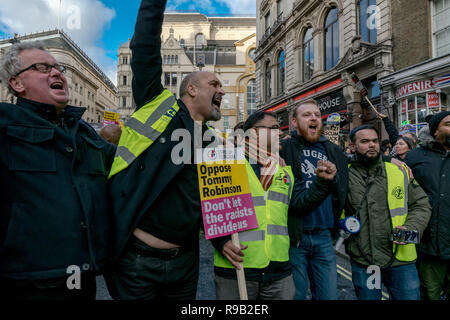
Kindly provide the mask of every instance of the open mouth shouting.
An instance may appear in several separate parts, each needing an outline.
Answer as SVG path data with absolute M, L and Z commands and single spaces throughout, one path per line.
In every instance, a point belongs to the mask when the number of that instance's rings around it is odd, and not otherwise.
M 222 98 L 222 96 L 217 94 L 215 95 L 214 96 L 212 100 L 212 105 L 216 107 L 218 111 L 220 111 L 220 107 Z
M 50 88 L 53 90 L 64 91 L 64 85 L 62 81 L 56 81 L 50 84 Z
M 314 135 L 318 134 L 319 130 L 319 126 L 317 124 L 313 123 L 314 124 L 310 124 L 308 128 L 308 132 L 312 135 Z

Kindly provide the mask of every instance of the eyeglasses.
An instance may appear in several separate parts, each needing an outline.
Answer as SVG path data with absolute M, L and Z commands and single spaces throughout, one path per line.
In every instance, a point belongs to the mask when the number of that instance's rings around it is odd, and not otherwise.
M 47 73 L 51 72 L 51 69 L 54 68 L 60 72 L 63 73 L 65 73 L 66 69 L 66 67 L 62 65 L 58 64 L 51 65 L 46 63 L 35 63 L 17 73 L 16 76 L 17 76 L 24 72 L 28 70 L 33 69 L 42 73 Z
M 267 129 L 280 130 L 280 126 L 278 125 L 275 125 L 271 126 L 255 126 L 252 128 L 263 128 Z

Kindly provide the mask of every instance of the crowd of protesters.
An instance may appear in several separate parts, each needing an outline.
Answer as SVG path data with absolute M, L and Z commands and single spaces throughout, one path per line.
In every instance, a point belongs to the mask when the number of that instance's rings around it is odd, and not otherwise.
M 197 167 L 194 161 L 175 164 L 171 157 L 176 143 L 170 136 L 178 129 L 207 133 L 212 131 L 206 122 L 219 120 L 221 99 L 225 93 L 217 76 L 209 72 L 194 72 L 182 80 L 179 100 L 161 85 L 160 35 L 166 1 L 143 0 L 138 13 L 134 36 L 131 42 L 134 98 L 138 107 L 123 130 L 114 126 L 105 127 L 99 135 L 81 117 L 86 108 L 68 106 L 69 93 L 64 67 L 38 42 L 15 43 L 1 60 L 1 79 L 18 99 L 16 104 L 0 103 L 0 183 L 3 191 L 0 195 L 0 283 L 2 299 L 95 299 L 96 287 L 95 276 L 103 273 L 113 299 L 195 299 L 199 270 L 199 250 L 198 237 L 202 224 Z M 246 169 L 259 228 L 242 232 L 240 245 L 235 245 L 228 236 L 213 239 L 217 299 L 239 299 L 236 269 L 244 268 L 249 299 L 307 299 L 308 287 L 314 300 L 337 300 L 338 296 L 335 243 L 343 240 L 352 265 L 352 279 L 358 299 L 381 299 L 381 288 L 368 286 L 369 268 L 379 268 L 379 281 L 385 285 L 392 299 L 438 299 L 449 296 L 450 280 L 450 111 L 443 111 L 428 118 L 429 125 L 416 135 L 401 135 L 387 116 L 379 113 L 390 139 L 380 142 L 380 133 L 371 125 L 358 126 L 350 132 L 350 145 L 344 152 L 324 136 L 320 109 L 314 100 L 300 102 L 292 111 L 292 132 L 283 137 L 276 116 L 270 112 L 258 111 L 236 127 L 254 134 L 233 137 L 229 142 L 212 133 L 215 144 L 238 145 L 245 149 Z M 81 285 L 77 288 L 70 287 L 69 266 L 81 273 Z M 417 241 L 409 241 L 404 234 L 413 235 Z M 193 159 L 195 152 L 191 149 L 186 158 Z M 263 139 L 270 142 L 264 146 L 258 143 Z

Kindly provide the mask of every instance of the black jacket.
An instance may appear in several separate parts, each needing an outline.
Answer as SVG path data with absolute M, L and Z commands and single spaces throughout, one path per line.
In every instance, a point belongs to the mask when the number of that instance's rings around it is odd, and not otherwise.
M 385 117 L 384 119 L 383 117 L 383 124 L 384 122 L 386 132 L 388 133 L 390 145 L 391 144 L 393 148 L 394 147 L 399 137 L 399 133 L 397 129 L 389 117 Z
M 404 159 L 407 164 L 412 170 L 415 178 L 427 194 L 432 208 L 432 215 L 428 226 L 425 230 L 421 242 L 417 247 L 418 251 L 422 253 L 438 257 L 445 260 L 450 260 L 450 152 L 447 151 L 428 134 L 426 137 L 422 137 L 421 146 L 410 151 Z
M 168 126 L 155 142 L 141 154 L 125 169 L 113 176 L 110 180 L 110 192 L 113 199 L 113 212 L 115 229 L 114 250 L 114 255 L 117 259 L 122 252 L 128 240 L 138 225 L 142 218 L 159 199 L 160 195 L 170 183 L 177 183 L 176 176 L 183 168 L 185 164 L 175 164 L 171 158 L 172 149 L 181 141 L 171 141 L 173 131 L 177 129 L 187 129 L 192 137 L 194 137 L 194 122 L 191 117 L 188 110 L 181 100 L 178 100 L 179 110 L 174 116 Z M 160 50 L 161 42 L 160 37 L 165 6 L 166 1 L 148 0 L 143 0 L 138 13 L 134 34 L 130 46 L 132 53 L 131 65 L 133 72 L 133 94 L 138 109 L 160 94 L 163 90 L 161 83 L 161 57 Z M 186 191 L 199 198 L 198 182 L 193 181 L 193 185 Z M 168 231 L 165 233 L 169 236 L 175 231 L 169 226 L 164 226 Z M 161 235 L 157 238 L 171 242 L 168 238 Z M 165 214 L 172 214 L 169 209 Z
M 0 277 L 29 280 L 54 278 L 66 276 L 69 265 L 77 265 L 84 271 L 89 270 L 98 272 L 106 263 L 110 255 L 110 238 L 112 234 L 106 186 L 107 175 L 115 153 L 115 146 L 106 142 L 85 122 L 80 119 L 86 108 L 67 106 L 61 116 L 57 116 L 54 106 L 19 98 L 16 105 L 8 104 L 0 104 L 0 250 Z
M 295 132 L 292 137 L 281 142 L 282 147 L 280 155 L 292 168 L 295 179 L 294 188 L 289 211 L 288 222 L 288 226 L 291 243 L 296 246 L 300 243 L 302 232 L 302 215 L 314 211 L 325 199 L 331 192 L 335 222 L 335 227 L 337 227 L 341 213 L 344 207 L 348 185 L 348 160 L 339 147 L 322 136 L 319 141 L 326 149 L 328 160 L 334 163 L 337 168 L 337 174 L 333 182 L 331 183 L 318 177 L 313 185 L 308 189 L 301 187 L 302 176 L 301 173 L 301 156 L 305 143 L 303 138 Z

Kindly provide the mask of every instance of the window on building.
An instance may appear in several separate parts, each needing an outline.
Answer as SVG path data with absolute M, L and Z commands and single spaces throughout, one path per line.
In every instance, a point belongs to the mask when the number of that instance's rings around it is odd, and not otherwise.
M 257 49 L 253 48 L 249 50 L 248 55 L 253 61 L 255 57 L 255 52 L 256 50 Z
M 279 95 L 283 93 L 285 88 L 285 52 L 284 50 L 279 53 L 278 58 L 277 78 L 278 87 L 277 88 L 277 94 Z
M 426 116 L 449 110 L 448 95 L 443 92 L 429 91 L 427 92 L 421 92 L 407 97 L 403 97 L 397 100 L 398 109 L 399 131 L 402 134 L 408 131 L 415 133 L 417 135 L 421 128 L 427 125 Z
M 128 97 L 124 96 L 122 98 L 122 108 L 126 108 L 127 106 L 127 98 Z
M 80 86 L 80 90 L 79 93 L 82 94 L 83 94 L 83 88 L 84 87 Z
M 245 96 L 244 98 L 244 93 L 239 93 L 239 98 L 238 113 L 238 117 L 239 121 L 244 121 L 244 102 Z
M 339 31 L 338 12 L 338 8 L 334 8 L 329 11 L 326 19 L 324 28 L 325 32 L 325 42 L 324 46 L 325 50 L 325 70 L 328 70 L 332 68 L 337 64 L 339 57 Z
M 180 39 L 180 45 L 183 49 L 185 46 L 185 40 L 184 39 Z
M 277 16 L 279 20 L 281 16 L 282 16 L 283 10 L 282 0 L 278 0 L 277 5 Z
M 175 58 L 175 64 L 178 64 L 178 55 L 176 55 Z
M 195 36 L 195 47 L 198 48 L 202 48 L 205 44 L 205 36 L 201 33 L 200 33 Z
M 98 123 L 102 122 L 100 121 L 101 119 L 100 115 L 97 115 L 98 119 Z
M 177 73 L 171 73 L 172 82 L 172 86 L 176 86 L 177 84 Z
M 128 58 L 129 57 L 125 56 L 123 58 L 123 64 L 128 64 Z
M 127 85 L 127 77 L 125 74 L 122 79 L 123 79 L 122 83 L 123 85 Z
M 309 27 L 305 34 L 303 41 L 303 80 L 306 81 L 310 80 L 312 76 L 314 67 L 314 52 L 313 33 L 313 29 Z
M 256 111 L 256 87 L 255 80 L 250 80 L 247 84 L 247 117 Z
M 224 131 L 228 130 L 229 128 L 229 116 L 223 116 L 223 127 Z
M 88 100 L 90 100 L 90 95 L 91 95 L 90 91 L 88 91 L 88 95 L 87 96 Z
M 163 64 L 167 64 L 167 55 L 164 55 L 163 58 Z
M 228 97 L 228 95 L 225 95 L 222 99 L 222 101 L 221 108 L 226 109 L 230 109 L 230 101 Z
M 166 72 L 164 74 L 164 85 L 166 86 L 170 86 L 170 73 Z
M 266 101 L 269 101 L 271 97 L 271 74 L 270 61 L 267 61 L 265 65 L 265 93 Z
M 270 28 L 270 10 L 265 16 L 264 20 L 265 22 L 265 32 L 268 32 Z
M 434 0 L 434 4 L 433 29 L 434 30 L 433 37 L 436 56 L 441 56 L 450 53 L 450 0 Z
M 376 7 L 376 0 L 359 0 L 358 4 L 358 8 L 357 10 L 359 18 L 359 33 L 361 36 L 362 41 L 370 43 L 377 43 L 377 24 L 375 19 Z

